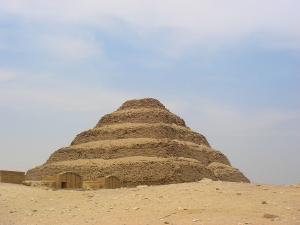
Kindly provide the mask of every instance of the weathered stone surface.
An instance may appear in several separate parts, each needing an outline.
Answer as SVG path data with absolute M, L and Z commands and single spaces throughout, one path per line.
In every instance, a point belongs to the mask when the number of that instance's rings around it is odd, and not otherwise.
M 218 151 L 212 149 L 205 145 L 199 145 L 194 143 L 175 140 L 167 139 L 136 138 L 131 139 L 108 140 L 84 143 L 60 149 L 52 154 L 46 163 L 82 159 L 93 159 L 95 158 L 110 159 L 134 156 L 160 157 L 164 158 L 173 157 L 182 157 L 196 159 L 203 164 L 207 166 L 209 164 L 213 162 L 219 162 L 227 165 L 231 165 L 225 155 Z
M 101 159 L 92 159 L 90 160 L 82 159 L 70 161 L 64 161 L 52 163 L 47 163 L 28 172 L 28 179 L 34 179 L 38 180 L 42 179 L 45 174 L 59 173 L 65 171 L 72 171 L 82 176 L 84 180 L 94 180 L 100 177 L 111 175 L 118 177 L 122 182 L 124 186 L 150 185 L 157 184 L 175 183 L 197 181 L 205 177 L 215 180 L 217 180 L 213 173 L 203 165 L 196 160 L 183 158 L 168 158 L 148 157 L 137 156 L 133 157 L 105 160 Z
M 25 172 L 16 171 L 12 171 L 0 170 L 0 184 L 1 182 L 6 183 L 10 183 L 21 184 L 24 180 L 25 176 Z
M 100 127 L 106 125 L 116 124 L 129 123 L 156 123 L 175 124 L 181 126 L 185 126 L 185 124 L 184 120 L 172 113 L 166 110 L 157 108 L 141 108 L 137 109 L 131 109 L 115 111 L 115 112 L 106 115 L 101 118 L 96 127 Z
M 237 169 L 225 164 L 217 162 L 212 162 L 207 168 L 211 170 L 217 178 L 217 179 L 225 181 L 240 182 L 250 182 L 248 178 L 247 178 Z
M 151 138 L 160 139 L 167 138 L 171 140 L 177 140 L 193 142 L 200 145 L 209 145 L 205 137 L 191 130 L 191 129 L 173 124 L 157 123 L 150 124 L 144 123 L 126 123 L 120 124 L 108 125 L 88 130 L 81 133 L 77 135 L 75 139 L 72 141 L 71 145 L 74 145 L 87 142 L 103 140 L 128 139 L 126 138 Z

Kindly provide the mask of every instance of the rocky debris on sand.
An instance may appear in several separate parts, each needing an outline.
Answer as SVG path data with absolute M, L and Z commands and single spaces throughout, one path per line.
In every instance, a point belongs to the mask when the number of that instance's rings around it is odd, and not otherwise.
M 263 218 L 270 219 L 274 219 L 280 217 L 278 216 L 273 214 L 267 213 L 266 212 L 263 216 Z

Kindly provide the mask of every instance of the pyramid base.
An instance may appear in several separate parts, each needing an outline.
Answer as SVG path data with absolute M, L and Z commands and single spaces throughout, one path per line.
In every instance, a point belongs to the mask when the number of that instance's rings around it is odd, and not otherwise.
M 48 177 L 54 176 L 62 172 L 71 171 L 80 175 L 83 180 L 95 180 L 98 178 L 110 175 L 118 177 L 122 182 L 122 186 L 152 185 L 176 183 L 189 182 L 193 182 L 198 181 L 204 178 L 208 178 L 214 180 L 219 180 L 239 182 L 249 182 L 249 180 L 238 170 L 222 163 L 212 166 L 205 166 L 196 160 L 187 158 L 169 158 L 147 157 L 135 156 L 137 157 L 131 157 L 105 160 L 103 159 L 82 159 L 70 161 L 64 161 L 51 163 L 47 163 L 41 166 L 28 171 L 26 175 L 26 180 L 47 180 Z

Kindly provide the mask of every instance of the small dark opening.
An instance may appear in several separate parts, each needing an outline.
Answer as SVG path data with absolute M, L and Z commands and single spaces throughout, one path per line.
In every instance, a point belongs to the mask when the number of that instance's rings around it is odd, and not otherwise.
M 62 189 L 67 188 L 67 182 L 61 182 L 61 187 Z

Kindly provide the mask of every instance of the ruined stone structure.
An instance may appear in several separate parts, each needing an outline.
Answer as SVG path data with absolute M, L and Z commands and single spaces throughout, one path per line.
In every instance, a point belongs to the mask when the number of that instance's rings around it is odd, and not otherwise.
M 102 177 L 95 180 L 88 181 L 84 181 L 83 184 L 83 188 L 86 189 L 102 189 L 100 188 L 111 189 L 118 188 L 122 186 L 121 182 L 117 177 L 113 176 L 105 176 L 107 177 Z
M 57 175 L 56 184 L 56 188 L 60 189 L 81 188 L 82 186 L 82 180 L 81 176 L 75 173 L 71 172 L 63 172 Z
M 187 127 L 183 119 L 172 113 L 161 103 L 155 99 L 147 98 L 145 99 L 126 101 L 119 109 L 112 113 L 103 116 L 95 127 L 91 129 L 78 134 L 72 142 L 70 146 L 59 149 L 50 156 L 46 163 L 27 172 L 26 177 L 27 180 L 43 180 L 50 176 L 55 176 L 63 172 L 70 171 L 80 175 L 82 178 L 83 182 L 97 183 L 97 179 L 111 175 L 117 177 L 123 186 L 150 185 L 198 181 L 204 178 L 209 178 L 213 180 L 219 180 L 239 182 L 250 182 L 238 169 L 232 167 L 226 156 L 219 151 L 212 148 L 204 136 L 194 131 Z
M 25 177 L 25 172 L 14 171 L 10 171 L 0 170 L 0 182 L 5 183 L 11 183 L 20 184 L 24 181 Z

